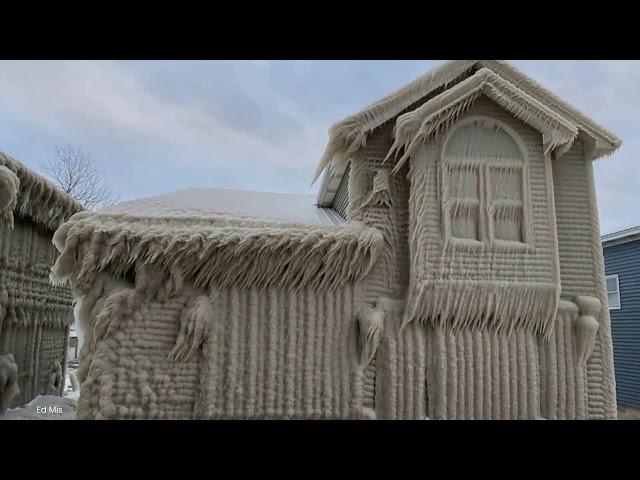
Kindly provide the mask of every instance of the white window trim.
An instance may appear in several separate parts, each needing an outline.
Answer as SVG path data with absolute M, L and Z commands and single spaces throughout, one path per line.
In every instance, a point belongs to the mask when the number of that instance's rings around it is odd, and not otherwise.
M 605 275 L 605 287 L 607 291 L 607 303 L 608 301 L 608 297 L 610 293 L 615 293 L 617 294 L 618 302 L 618 306 L 613 306 L 609 305 L 609 310 L 620 310 L 621 308 L 621 299 L 619 283 L 619 277 L 616 273 L 615 275 Z M 606 280 L 611 278 L 615 278 L 616 282 L 616 291 L 614 292 L 610 292 L 606 286 Z

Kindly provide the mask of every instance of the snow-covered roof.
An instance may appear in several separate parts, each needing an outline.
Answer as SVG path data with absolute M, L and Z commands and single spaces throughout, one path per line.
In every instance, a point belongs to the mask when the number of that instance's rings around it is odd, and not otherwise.
M 189 189 L 170 194 L 126 202 L 95 212 L 81 212 L 75 215 L 55 232 L 52 242 L 61 253 L 52 269 L 51 278 L 56 284 L 72 279 L 76 291 L 86 292 L 103 272 L 118 278 L 135 271 L 137 289 L 166 284 L 165 292 L 189 279 L 196 288 L 258 287 L 295 288 L 308 287 L 318 291 L 335 289 L 346 282 L 356 283 L 369 271 L 384 241 L 380 232 L 361 223 L 336 221 L 337 214 L 313 206 L 313 196 L 206 189 Z M 152 277 L 156 280 L 150 283 L 143 279 Z
M 28 218 L 40 224 L 49 230 L 54 230 L 72 215 L 84 209 L 80 203 L 48 181 L 8 155 L 0 152 L 0 223 L 13 224 L 14 214 Z
M 494 60 L 458 60 L 448 62 L 422 75 L 412 82 L 362 110 L 334 124 L 329 131 L 329 141 L 315 173 L 313 182 L 327 169 L 318 196 L 318 205 L 330 206 L 344 170 L 343 164 L 366 144 L 367 136 L 375 129 L 385 123 L 410 112 L 425 103 L 424 112 L 440 113 L 431 108 L 440 104 L 442 100 L 439 94 L 467 79 L 478 76 L 477 86 L 486 94 L 488 90 L 501 98 L 509 110 L 513 107 L 522 111 L 524 105 L 537 105 L 528 114 L 543 124 L 547 118 L 553 118 L 556 125 L 568 126 L 578 132 L 584 140 L 588 140 L 592 160 L 610 154 L 622 144 L 620 139 L 506 62 Z M 566 142 L 556 145 L 562 150 L 566 150 Z M 550 146 L 558 143 L 552 138 L 548 138 Z M 432 122 L 432 114 L 424 118 Z M 435 100 L 435 105 L 426 105 Z
M 313 224 L 338 225 L 345 222 L 332 208 L 316 207 L 314 195 L 265 192 L 247 191 L 209 188 L 190 188 L 167 194 L 124 202 L 100 211 L 100 213 L 126 213 L 134 216 L 157 217 L 206 217 L 212 215 L 228 214 L 237 217 L 249 217 L 266 220 Z

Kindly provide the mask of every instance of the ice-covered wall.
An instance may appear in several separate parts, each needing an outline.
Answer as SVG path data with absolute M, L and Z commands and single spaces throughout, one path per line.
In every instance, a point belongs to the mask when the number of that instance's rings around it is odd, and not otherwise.
M 409 213 L 408 206 L 409 196 L 408 167 L 395 175 L 391 174 L 394 164 L 383 161 L 392 143 L 393 122 L 388 122 L 375 130 L 367 140 L 366 146 L 352 158 L 349 170 L 349 200 L 348 217 L 350 221 L 357 220 L 377 229 L 384 237 L 383 248 L 369 274 L 362 283 L 363 299 L 366 304 L 383 312 L 383 322 L 384 326 L 376 356 L 363 371 L 363 380 L 369 386 L 368 391 L 372 393 L 367 399 L 369 407 L 375 410 L 377 418 L 396 418 L 398 409 L 402 410 L 403 395 L 402 390 L 405 386 L 412 392 L 415 387 L 418 396 L 424 393 L 424 388 L 419 386 L 421 382 L 414 383 L 414 378 L 404 374 L 404 336 L 398 336 L 409 280 L 409 254 L 408 231 Z M 424 394 L 417 404 L 424 407 Z
M 289 224 L 223 216 L 207 218 L 145 217 L 109 213 L 76 215 L 56 233 L 54 240 L 61 252 L 51 277 L 60 282 L 70 279 L 77 302 L 76 319 L 84 338 L 78 375 L 81 386 L 77 417 L 102 419 L 117 418 L 373 418 L 371 386 L 363 374 L 377 352 L 383 325 L 380 310 L 367 309 L 358 286 L 375 262 L 384 240 L 379 231 L 356 222 L 341 226 Z
M 597 329 L 603 315 L 596 286 L 601 279 L 592 242 L 598 235 L 591 202 L 593 191 L 586 168 L 591 166 L 586 162 L 579 141 L 566 156 L 553 161 L 544 151 L 542 134 L 521 122 L 492 101 L 481 97 L 450 127 L 452 131 L 468 119 L 483 117 L 503 123 L 523 146 L 525 172 L 520 224 L 527 222 L 528 232 L 513 249 L 482 246 L 482 233 L 472 228 L 477 241 L 468 242 L 462 229 L 462 241 L 449 243 L 444 218 L 447 194 L 442 173 L 444 135 L 426 142 L 409 161 L 411 168 L 390 176 L 390 198 L 407 210 L 398 212 L 383 203 L 368 205 L 366 200 L 375 193 L 375 172 L 393 167 L 393 161 L 381 162 L 393 140 L 387 124 L 369 134 L 367 144 L 351 163 L 351 212 L 358 212 L 359 219 L 383 232 L 392 230 L 393 234 L 385 237 L 385 248 L 363 286 L 368 301 L 385 309 L 384 337 L 375 360 L 375 376 L 368 381 L 376 384 L 375 403 L 379 418 L 504 419 L 545 418 L 612 418 L 615 401 L 609 392 L 613 373 L 599 352 L 600 345 L 606 345 L 607 328 Z M 471 186 L 460 177 L 451 182 L 459 198 L 474 198 L 474 193 L 460 191 Z M 468 152 L 489 152 L 489 160 L 501 157 L 494 142 L 489 149 L 469 144 Z M 479 183 L 479 188 L 491 188 L 491 182 Z
M 555 312 L 559 290 L 558 254 L 550 189 L 550 166 L 545 161 L 540 133 L 523 124 L 490 100 L 481 97 L 459 121 L 460 130 L 453 126 L 451 138 L 445 135 L 429 140 L 411 159 L 410 239 L 411 280 L 406 321 L 436 322 L 450 328 L 472 327 L 511 330 L 526 326 L 545 333 L 550 329 Z M 518 201 L 513 222 L 522 233 L 516 242 L 500 238 L 494 230 L 503 217 L 498 208 L 497 194 L 504 193 L 507 180 L 497 175 L 514 164 L 520 169 L 513 174 L 516 180 L 512 202 Z M 463 214 L 474 227 L 471 236 L 452 228 Z M 517 146 L 500 125 L 504 125 L 521 145 Z M 501 123 L 485 125 L 481 123 L 492 120 Z M 469 172 L 460 171 L 460 165 L 473 170 Z
M 595 419 L 610 419 L 616 417 L 615 384 L 610 319 L 604 277 L 604 269 L 592 164 L 587 158 L 587 151 L 583 142 L 578 141 L 565 155 L 553 162 L 553 176 L 559 248 L 562 291 L 563 297 L 588 296 L 596 298 L 602 307 L 594 316 L 598 324 L 597 335 L 594 350 L 587 363 L 588 409 L 588 417 Z
M 358 381 L 359 356 L 355 333 L 357 296 L 350 286 L 332 293 L 319 294 L 309 289 L 293 292 L 282 289 L 232 289 L 177 295 L 163 302 L 154 299 L 148 300 L 132 286 L 105 291 L 102 296 L 103 303 L 94 310 L 92 348 L 83 349 L 81 363 L 89 368 L 82 370 L 78 418 L 115 419 L 231 419 L 264 418 L 350 418 L 367 415 L 363 405 L 363 387 Z M 194 308 L 199 309 L 206 326 L 199 334 L 195 328 L 196 348 L 189 352 L 193 342 L 185 323 Z M 184 344 L 183 355 L 176 355 L 179 344 Z
M 13 220 L 13 229 L 6 225 L 0 225 L 0 355 L 12 354 L 17 365 L 17 384 L 20 392 L 14 396 L 9 406 L 13 407 L 24 404 L 39 394 L 61 394 L 65 382 L 58 382 L 54 392 L 50 392 L 49 383 L 53 374 L 63 376 L 67 358 L 68 329 L 73 320 L 72 296 L 69 287 L 52 286 L 49 281 L 50 268 L 58 254 L 51 243 L 51 233 L 32 221 L 18 217 Z
M 5 358 L 0 370 L 16 369 L 15 380 L 11 385 L 0 382 L 0 409 L 24 404 L 39 394 L 62 394 L 67 357 L 69 326 L 73 320 L 71 291 L 67 286 L 52 286 L 49 281 L 50 270 L 58 254 L 51 241 L 54 230 L 74 213 L 82 210 L 82 206 L 71 197 L 11 157 L 0 152 L 0 358 Z

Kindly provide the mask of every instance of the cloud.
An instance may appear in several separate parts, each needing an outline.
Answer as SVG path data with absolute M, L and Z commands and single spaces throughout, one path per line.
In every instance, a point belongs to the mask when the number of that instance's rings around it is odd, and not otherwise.
M 231 95 L 211 108 L 192 102 L 175 101 L 164 95 L 150 92 L 141 78 L 126 66 L 115 62 L 96 61 L 48 62 L 5 62 L 0 73 L 0 108 L 31 122 L 44 130 L 60 133 L 74 131 L 77 137 L 103 135 L 107 132 L 118 142 L 133 139 L 200 152 L 194 156 L 193 162 L 253 161 L 280 166 L 298 167 L 302 165 L 311 168 L 320 155 L 326 139 L 327 125 L 305 120 L 293 104 L 285 98 L 275 98 L 274 92 L 263 92 L 271 96 L 270 103 L 279 105 L 281 114 L 296 128 L 288 135 L 271 137 L 251 130 L 247 125 L 259 125 L 262 112 L 257 104 L 248 97 Z

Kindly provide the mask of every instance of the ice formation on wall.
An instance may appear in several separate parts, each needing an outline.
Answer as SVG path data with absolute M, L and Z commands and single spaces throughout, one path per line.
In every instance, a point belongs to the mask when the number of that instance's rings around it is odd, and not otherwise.
M 64 375 L 69 324 L 73 321 L 71 291 L 66 287 L 53 287 L 48 280 L 51 266 L 57 254 L 51 243 L 52 231 L 73 214 L 83 208 L 79 204 L 47 181 L 7 155 L 0 153 L 0 355 L 11 356 L 17 368 L 16 393 L 8 401 L 5 397 L 5 405 L 16 406 L 27 402 L 37 395 L 45 393 L 61 394 L 63 387 L 61 379 Z
M 6 182 L 8 175 L 6 170 L 10 171 L 18 180 L 17 184 L 13 179 L 16 192 L 12 193 L 16 197 L 14 209 L 14 214 L 31 219 L 36 222 L 41 224 L 50 230 L 55 230 L 74 213 L 81 211 L 83 207 L 69 195 L 60 190 L 49 182 L 9 156 L 0 152 L 0 181 Z M 4 214 L 4 201 L 0 196 L 0 215 Z
M 206 339 L 208 330 L 208 322 L 215 314 L 210 302 L 206 294 L 199 295 L 191 295 L 190 299 L 182 313 L 180 319 L 180 330 L 174 347 L 167 358 L 174 360 L 185 361 L 192 357 L 198 350 Z
M 9 354 L 0 356 L 0 413 L 4 413 L 13 399 L 19 392 L 19 388 L 17 383 L 18 367 L 12 354 Z
M 20 181 L 16 175 L 4 165 L 0 165 L 0 222 L 9 225 L 12 229 L 13 225 L 13 211 L 16 205 Z
M 620 146 L 622 142 L 618 138 L 566 103 L 539 84 L 526 76 L 504 61 L 488 60 L 449 61 L 438 68 L 426 73 L 409 84 L 392 93 L 361 111 L 344 119 L 332 126 L 329 132 L 329 141 L 314 176 L 314 181 L 318 178 L 329 163 L 349 160 L 354 153 L 359 151 L 366 145 L 368 136 L 379 126 L 395 118 L 417 104 L 426 100 L 435 92 L 439 93 L 445 89 L 472 75 L 480 69 L 485 68 L 528 95 L 539 100 L 543 104 L 577 125 L 589 135 L 596 135 L 601 137 L 609 144 L 594 153 L 594 158 L 606 155 Z
M 359 313 L 358 318 L 360 332 L 361 358 L 361 367 L 364 368 L 368 366 L 375 357 L 379 345 L 381 340 L 384 327 L 384 311 L 380 308 L 373 308 L 369 306 L 363 306 Z
M 492 100 L 517 118 L 543 133 L 544 153 L 546 154 L 561 146 L 560 154 L 569 149 L 578 134 L 578 128 L 552 110 L 484 67 L 472 76 L 414 110 L 399 117 L 396 123 L 395 141 L 389 152 L 389 157 L 401 148 L 404 152 L 393 171 L 396 172 L 424 141 L 431 136 L 437 137 L 439 133 L 446 131 L 482 95 Z
M 176 219 L 168 218 L 150 222 L 148 218 L 124 215 L 92 214 L 82 212 L 73 217 L 55 233 L 54 242 L 61 254 L 52 270 L 52 281 L 59 283 L 63 282 L 72 274 L 74 278 L 74 287 L 83 292 L 89 290 L 98 273 L 107 269 L 116 276 L 122 276 L 136 265 L 152 265 L 172 278 L 191 278 L 195 288 L 225 287 L 236 286 L 246 288 L 250 286 L 299 289 L 306 286 L 320 290 L 333 289 L 345 281 L 356 281 L 364 276 L 372 266 L 382 242 L 381 233 L 356 222 L 343 226 L 317 226 L 236 218 L 222 215 L 205 219 L 191 218 Z
M 460 290 L 462 304 L 452 297 L 434 302 L 433 292 L 424 296 L 425 303 L 418 309 L 410 298 L 420 298 L 413 286 L 409 288 L 410 299 L 404 313 L 385 316 L 385 335 L 376 363 L 385 365 L 376 374 L 385 386 L 375 398 L 383 418 L 421 418 L 426 413 L 435 418 L 539 418 L 543 411 L 543 418 L 613 418 L 615 414 L 610 353 L 600 356 L 598 344 L 610 349 L 610 340 L 595 341 L 593 355 L 590 348 L 578 351 L 579 339 L 574 350 L 588 356 L 587 363 L 600 362 L 579 372 L 580 364 L 564 347 L 560 350 L 564 362 L 545 366 L 552 344 L 557 346 L 559 331 L 570 328 L 561 338 L 594 338 L 598 331 L 591 320 L 562 324 L 562 306 L 571 302 L 558 301 L 561 285 L 556 231 L 555 204 L 551 165 L 560 163 L 567 148 L 578 138 L 580 147 L 587 140 L 571 131 L 567 142 L 548 156 L 550 134 L 519 128 L 515 136 L 525 138 L 526 168 L 514 163 L 512 154 L 492 172 L 496 185 L 501 185 L 507 190 L 491 192 L 492 182 L 487 181 L 472 195 L 469 189 L 479 178 L 472 179 L 467 173 L 487 162 L 463 165 L 457 172 L 449 171 L 451 185 L 446 185 L 443 170 L 438 170 L 439 159 L 450 128 L 435 136 L 419 138 L 410 173 L 411 189 L 409 207 L 412 217 L 410 231 L 412 283 L 420 272 L 426 272 L 425 277 L 442 275 L 444 292 L 455 297 L 456 273 L 465 282 L 478 278 L 477 285 L 484 285 L 482 278 L 495 278 L 485 292 L 474 287 Z M 360 212 L 370 173 L 367 167 L 370 143 L 382 143 L 386 130 L 378 129 L 369 133 L 366 147 L 350 156 L 350 211 Z M 495 220 L 493 236 L 517 243 L 531 243 L 531 248 L 506 243 L 499 248 L 487 248 L 465 240 L 480 236 L 477 220 L 473 228 L 464 220 L 480 214 L 480 209 L 469 201 L 475 194 L 477 201 L 482 188 L 502 201 L 503 205 L 487 205 L 485 218 Z M 587 181 L 579 186 L 587 192 L 587 200 L 575 206 L 587 212 L 586 229 L 593 254 L 566 258 L 573 272 L 578 264 L 595 265 L 589 274 L 601 278 L 597 222 L 592 203 L 593 187 Z M 496 131 L 495 117 L 511 125 L 511 117 L 499 102 L 481 95 L 463 109 L 452 126 L 459 126 L 463 120 L 479 113 L 490 118 L 469 121 Z M 499 152 L 500 141 L 463 138 L 456 156 L 465 151 L 484 158 L 501 159 L 511 150 L 505 143 Z M 422 318 L 439 325 L 443 316 L 452 319 L 451 327 L 423 327 L 409 322 L 418 312 Z M 488 327 L 478 328 L 483 304 L 512 314 L 484 315 Z M 365 211 L 357 217 L 385 232 L 380 220 Z M 486 378 L 503 378 L 509 371 L 516 383 L 508 388 Z M 508 293 L 531 287 L 538 297 L 525 304 L 527 296 Z M 528 182 L 521 197 L 512 196 L 516 178 Z M 486 332 L 488 341 L 483 350 L 473 349 L 474 337 L 480 335 L 480 345 L 485 342 L 479 332 Z M 405 318 L 405 332 L 394 335 L 393 318 L 398 322 Z M 576 284 L 568 277 L 562 286 L 569 298 Z M 548 399 L 555 398 L 556 406 L 560 396 L 564 399 L 561 414 L 556 407 L 548 407 Z M 559 227 L 575 230 L 573 218 L 563 219 Z M 457 354 L 437 353 L 450 341 Z M 393 167 L 392 156 L 387 149 L 383 158 Z M 504 341 L 508 347 L 504 356 L 497 346 Z M 597 294 L 593 289 L 581 289 L 583 296 Z M 447 196 L 461 203 L 447 207 Z M 506 296 L 495 298 L 501 284 Z M 446 310 L 453 305 L 460 309 L 453 315 Z M 584 162 L 595 157 L 592 146 Z M 461 396 L 471 407 L 459 407 Z M 548 393 L 547 385 L 555 385 L 552 395 Z M 451 225 L 451 217 L 460 219 L 457 225 Z M 447 341 L 438 346 L 439 335 Z M 453 392 L 452 385 L 458 385 L 461 391 Z M 534 121 L 526 123 L 540 130 Z M 434 259 L 422 264 L 424 257 Z M 368 277 L 362 288 L 367 291 Z M 467 317 L 473 323 L 463 325 Z M 469 334 L 470 345 L 464 345 Z
M 498 332 L 511 332 L 520 328 L 550 334 L 560 291 L 559 272 L 555 268 L 558 252 L 541 250 L 532 235 L 525 233 L 533 227 L 528 224 L 533 211 L 547 208 L 548 196 L 545 191 L 529 200 L 528 170 L 543 167 L 542 157 L 526 160 L 525 154 L 504 127 L 487 117 L 469 115 L 466 122 L 460 122 L 442 142 L 434 142 L 420 150 L 411 164 L 410 178 L 412 187 L 409 208 L 411 219 L 411 280 L 405 323 L 415 319 L 450 328 L 455 332 L 468 328 L 489 328 Z M 437 223 L 433 222 L 434 215 L 441 217 Z
M 368 336 L 359 354 L 352 335 L 359 293 L 351 286 L 362 279 L 374 263 L 384 241 L 380 233 L 357 222 L 342 226 L 292 224 L 218 215 L 171 217 L 147 217 L 110 213 L 81 213 L 71 218 L 53 237 L 60 254 L 51 275 L 58 283 L 70 279 L 77 299 L 76 318 L 85 340 L 81 350 L 79 418 L 264 418 L 284 416 L 291 418 L 329 418 L 368 414 L 361 408 L 363 393 L 356 359 L 374 355 L 381 325 L 378 319 L 366 324 Z M 146 360 L 136 369 L 133 354 L 141 348 L 147 353 L 141 358 L 155 358 L 151 370 Z M 249 393 L 240 396 L 238 389 Z

